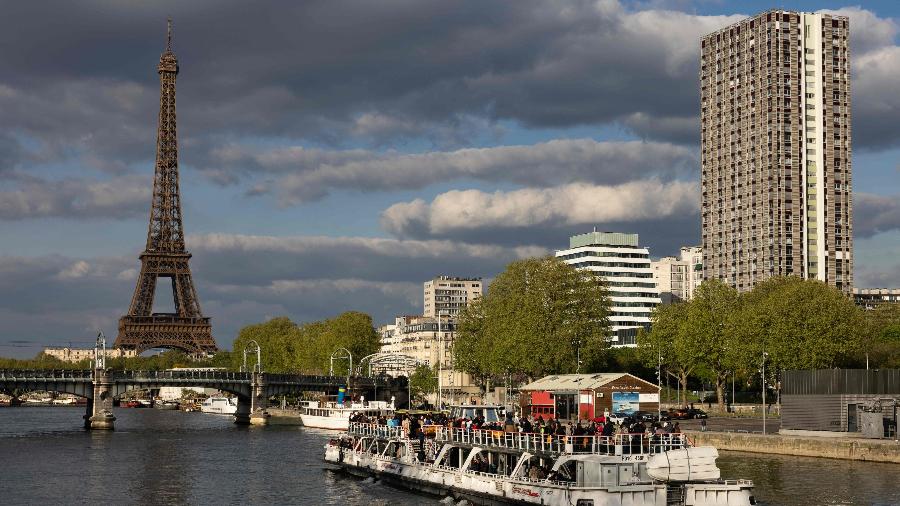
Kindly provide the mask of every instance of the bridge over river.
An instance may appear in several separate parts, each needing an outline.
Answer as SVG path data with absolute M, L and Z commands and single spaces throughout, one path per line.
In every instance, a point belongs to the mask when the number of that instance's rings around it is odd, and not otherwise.
M 202 370 L 136 371 L 104 369 L 72 370 L 0 370 L 0 391 L 32 391 L 39 390 L 73 394 L 88 399 L 85 417 L 85 427 L 93 429 L 113 429 L 115 418 L 112 413 L 113 399 L 130 390 L 141 389 L 158 389 L 165 386 L 213 388 L 236 395 L 238 402 L 235 424 L 266 424 L 268 397 L 282 394 L 315 391 L 330 393 L 337 392 L 338 388 L 346 385 L 356 392 L 369 392 L 387 386 L 385 379 L 359 376 L 350 378 L 349 386 L 347 377 L 285 374 L 273 374 L 262 372 L 235 372 Z

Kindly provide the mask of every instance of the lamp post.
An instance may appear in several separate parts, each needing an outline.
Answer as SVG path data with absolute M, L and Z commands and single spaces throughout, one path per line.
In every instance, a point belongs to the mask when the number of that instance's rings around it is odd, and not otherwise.
M 330 375 L 333 376 L 334 374 L 333 363 L 335 359 L 342 359 L 346 358 L 349 359 L 349 363 L 347 376 L 348 380 L 348 387 L 352 371 L 353 364 L 352 353 L 348 349 L 341 347 L 333 352 L 330 357 Z M 344 352 L 345 355 L 339 355 L 338 356 L 339 352 Z
M 766 386 L 765 365 L 768 353 L 764 351 L 763 353 L 762 368 L 761 370 L 762 374 L 762 393 L 763 415 L 763 434 L 766 435 Z
M 447 314 L 445 310 L 440 310 L 438 313 L 438 352 L 437 356 L 438 368 L 438 384 L 437 407 L 438 411 L 442 409 L 442 388 L 443 350 L 443 346 L 442 319 L 442 315 Z
M 249 372 L 247 364 L 247 356 L 248 352 L 252 354 L 255 352 L 257 356 L 257 361 L 254 367 L 255 371 L 260 373 L 262 372 L 261 361 L 261 348 L 257 341 L 251 339 L 246 345 L 243 351 L 243 359 L 241 368 L 242 372 Z
M 658 349 L 658 366 L 657 370 L 658 390 L 658 395 L 657 404 L 658 406 L 657 421 L 661 423 L 661 392 L 662 388 L 661 383 L 662 376 L 661 375 L 661 350 Z

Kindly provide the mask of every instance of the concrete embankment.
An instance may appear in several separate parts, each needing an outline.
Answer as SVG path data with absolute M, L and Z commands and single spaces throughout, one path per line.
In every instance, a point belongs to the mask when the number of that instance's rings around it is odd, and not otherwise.
M 708 432 L 687 432 L 697 446 L 706 445 L 713 446 L 720 450 L 741 451 L 759 453 L 844 459 L 866 461 L 900 463 L 900 442 L 893 440 L 879 440 L 858 438 L 755 434 L 712 431 Z
M 268 422 L 271 425 L 302 425 L 298 409 L 292 409 L 268 408 L 267 410 L 270 415 Z

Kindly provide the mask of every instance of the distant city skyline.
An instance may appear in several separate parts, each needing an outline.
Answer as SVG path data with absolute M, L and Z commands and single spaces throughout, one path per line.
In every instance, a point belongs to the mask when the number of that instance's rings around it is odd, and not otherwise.
M 174 18 L 174 47 L 183 69 L 178 81 L 179 160 L 187 248 L 196 285 L 219 345 L 227 349 L 241 326 L 284 314 L 298 322 L 327 318 L 351 309 L 369 312 L 378 323 L 422 305 L 422 282 L 438 274 L 492 278 L 510 261 L 563 249 L 569 236 L 592 229 L 638 233 L 654 258 L 677 254 L 681 245 L 700 244 L 699 43 L 702 36 L 775 6 L 810 12 L 827 8 L 849 17 L 853 116 L 854 286 L 900 287 L 900 97 L 893 88 L 900 77 L 900 3 L 796 2 L 783 6 L 763 2 L 653 1 L 562 2 L 422 1 L 413 5 L 345 1 L 252 6 L 234 1 L 165 2 L 137 5 L 96 0 L 89 8 L 63 1 L 11 3 L 0 20 L 0 111 L 0 318 L 0 356 L 29 357 L 46 346 L 89 345 L 99 328 L 112 337 L 132 295 L 147 231 L 158 106 L 158 78 L 153 68 L 163 47 L 167 16 Z

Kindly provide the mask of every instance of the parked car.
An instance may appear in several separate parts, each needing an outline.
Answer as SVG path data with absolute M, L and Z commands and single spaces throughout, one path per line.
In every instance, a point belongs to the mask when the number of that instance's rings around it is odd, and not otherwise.
M 690 410 L 686 408 L 677 408 L 669 411 L 669 415 L 671 420 L 686 420 L 691 418 Z
M 659 416 L 659 421 L 668 421 L 672 419 L 670 414 L 668 410 L 661 410 Z
M 625 419 L 630 417 L 630 415 L 626 413 L 621 412 L 617 412 L 609 415 L 609 419 L 614 423 L 619 424 L 623 423 Z
M 687 410 L 690 419 L 703 419 L 708 418 L 708 414 L 701 409 L 692 408 Z
M 638 421 L 645 422 L 652 422 L 657 421 L 657 414 L 652 412 L 642 411 L 636 411 L 631 414 L 632 418 Z

